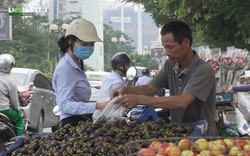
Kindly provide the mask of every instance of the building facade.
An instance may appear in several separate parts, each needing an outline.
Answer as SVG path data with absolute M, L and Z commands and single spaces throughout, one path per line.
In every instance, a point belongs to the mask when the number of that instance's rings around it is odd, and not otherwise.
M 55 19 L 64 20 L 69 19 L 83 15 L 82 14 L 82 8 L 83 0 L 49 0 L 49 11 L 50 9 L 49 20 L 50 22 L 54 20 Z
M 148 48 L 154 48 L 152 44 L 152 42 L 160 41 L 159 40 L 159 28 L 157 27 L 149 13 L 144 12 L 143 8 L 140 6 L 134 4 L 128 3 L 130 4 L 123 4 L 119 3 L 119 1 L 114 0 L 112 1 L 106 1 L 104 4 L 104 23 L 108 25 L 109 25 L 115 29 L 125 33 L 131 38 L 135 41 L 134 42 L 130 44 L 135 47 L 138 54 L 144 54 L 149 52 Z

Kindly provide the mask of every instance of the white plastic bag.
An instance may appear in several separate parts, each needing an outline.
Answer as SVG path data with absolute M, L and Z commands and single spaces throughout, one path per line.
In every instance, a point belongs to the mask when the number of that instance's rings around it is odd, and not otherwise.
M 246 121 L 250 121 L 250 102 L 243 93 L 239 92 L 237 93 L 238 97 L 238 107 L 239 109 L 243 115 L 245 117 Z
M 95 111 L 92 116 L 93 121 L 97 120 L 98 117 L 102 114 L 103 110 L 104 109 L 99 109 L 95 110 Z M 96 102 L 104 102 L 110 100 L 110 97 L 105 97 L 100 99 Z
M 108 121 L 114 118 L 119 118 L 119 119 L 123 117 L 124 113 L 127 109 L 128 108 L 121 106 L 123 105 L 117 104 L 115 102 L 118 97 L 116 97 L 110 101 L 104 109 L 101 114 L 94 122 L 95 124 L 95 122 Z
M 237 127 L 238 132 L 242 135 L 249 135 L 250 133 L 250 127 L 248 123 L 244 117 L 243 115 L 238 108 L 235 108 L 236 117 L 237 125 L 238 129 Z

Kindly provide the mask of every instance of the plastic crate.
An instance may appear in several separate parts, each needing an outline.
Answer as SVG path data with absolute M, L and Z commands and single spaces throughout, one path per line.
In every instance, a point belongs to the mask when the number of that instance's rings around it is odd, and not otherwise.
M 235 93 L 233 93 L 233 92 L 228 95 L 227 93 L 223 92 L 217 92 L 216 95 L 216 109 L 220 111 L 234 111 L 235 109 L 234 102 L 235 98 L 234 97 Z
M 142 148 L 148 148 L 150 144 L 154 141 L 159 141 L 163 143 L 164 142 L 169 142 L 173 143 L 177 146 L 179 141 L 184 138 L 186 138 L 194 142 L 198 139 L 202 138 L 200 137 L 187 137 L 179 138 L 181 137 L 176 137 L 174 138 L 155 138 L 144 140 L 138 140 L 130 142 L 126 144 L 125 145 L 125 150 L 126 156 L 137 156 L 138 151 Z M 237 139 L 246 140 L 250 141 L 250 138 L 248 137 L 237 138 L 225 137 L 202 137 L 205 139 L 209 142 L 209 141 L 213 141 L 228 138 L 233 139 L 235 142 Z M 229 150 L 228 149 L 225 153 L 225 155 L 228 155 Z M 195 152 L 197 152 L 196 150 Z

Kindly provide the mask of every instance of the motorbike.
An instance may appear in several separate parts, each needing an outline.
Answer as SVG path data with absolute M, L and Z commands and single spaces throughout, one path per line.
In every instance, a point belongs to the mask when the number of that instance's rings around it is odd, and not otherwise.
M 8 143 L 15 140 L 16 135 L 14 131 L 14 126 L 12 122 L 9 118 L 9 117 L 2 113 L 0 113 L 0 144 L 3 144 Z M 31 99 L 24 96 L 28 93 L 25 93 L 21 92 L 23 93 L 18 93 L 18 96 L 20 104 L 20 111 L 22 114 L 24 119 L 25 127 L 25 132 L 27 131 L 28 123 L 28 119 L 27 121 L 26 115 L 22 107 L 26 107 L 29 103 Z
M 0 139 L 0 143 L 4 143 L 5 142 L 10 141 L 10 139 L 16 136 L 14 131 L 14 127 L 10 119 L 5 115 L 1 113 L 0 114 L 0 132 L 1 136 Z

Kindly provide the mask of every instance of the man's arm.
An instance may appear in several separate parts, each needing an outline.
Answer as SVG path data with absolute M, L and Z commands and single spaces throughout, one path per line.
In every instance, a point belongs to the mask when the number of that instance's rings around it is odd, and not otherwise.
M 116 96 L 120 95 L 129 94 L 142 95 L 153 96 L 156 92 L 159 89 L 153 86 L 153 85 L 149 83 L 150 84 L 138 86 L 129 87 L 129 86 L 119 88 L 112 91 L 110 96 L 111 98 L 111 99 L 115 97 Z
M 123 96 L 118 99 L 117 99 L 116 103 L 118 103 L 128 108 L 132 108 L 137 106 L 138 105 L 142 104 L 147 106 L 151 106 L 156 108 L 171 109 L 184 109 L 188 107 L 195 99 L 195 95 L 194 97 L 193 95 L 184 93 L 184 94 L 177 96 L 160 97 L 156 97 L 141 95 L 128 94 L 124 94 Z

